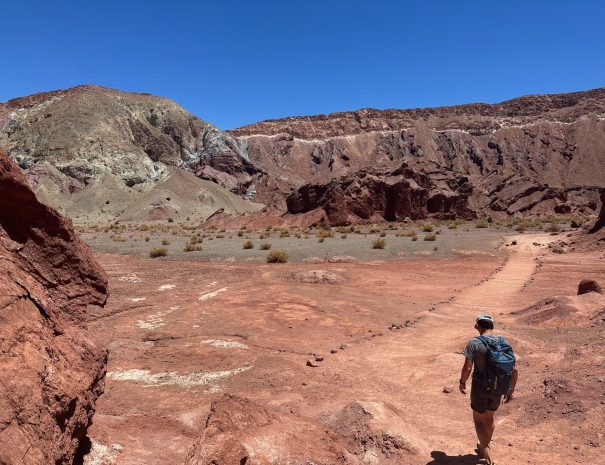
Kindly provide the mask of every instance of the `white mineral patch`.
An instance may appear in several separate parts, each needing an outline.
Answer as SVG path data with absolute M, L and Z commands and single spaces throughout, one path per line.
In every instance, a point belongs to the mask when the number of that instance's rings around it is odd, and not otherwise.
M 242 343 L 236 341 L 214 340 L 206 340 L 201 342 L 204 344 L 207 344 L 213 347 L 218 348 L 224 348 L 228 349 L 233 348 L 246 349 L 250 348 L 248 346 Z
M 246 366 L 237 369 L 212 372 L 194 372 L 185 374 L 181 374 L 177 372 L 163 372 L 152 374 L 149 370 L 133 369 L 121 371 L 107 372 L 107 377 L 113 380 L 120 381 L 130 381 L 143 383 L 143 387 L 158 387 L 175 385 L 185 387 L 190 387 L 207 385 L 221 380 L 244 372 L 252 368 L 252 366 Z
M 138 320 L 136 324 L 137 327 L 143 329 L 154 329 L 165 326 L 166 324 L 162 318 L 169 312 L 158 312 L 158 313 L 151 315 L 145 320 Z
M 125 275 L 118 278 L 120 282 L 121 281 L 128 282 L 132 282 L 136 283 L 141 282 L 141 280 L 136 274 L 132 273 L 131 274 Z
M 175 288 L 176 286 L 172 284 L 164 284 L 166 285 L 162 285 L 157 289 L 160 291 L 170 290 Z
M 219 294 L 228 290 L 228 289 L 229 288 L 225 287 L 217 290 L 201 294 L 198 300 L 203 301 L 216 297 Z
M 137 302 L 146 300 L 146 297 L 138 297 L 136 298 L 131 298 L 130 300 L 133 302 Z
M 111 465 L 115 464 L 119 453 L 123 450 L 123 445 L 115 443 L 110 446 L 99 443 L 93 439 L 91 442 L 91 451 L 84 458 L 84 465 Z
M 143 320 L 138 320 L 136 324 L 137 327 L 143 329 L 154 329 L 165 326 L 166 324 L 164 320 L 164 317 L 179 309 L 177 305 L 169 308 L 169 310 L 157 313 L 150 315 L 147 319 Z

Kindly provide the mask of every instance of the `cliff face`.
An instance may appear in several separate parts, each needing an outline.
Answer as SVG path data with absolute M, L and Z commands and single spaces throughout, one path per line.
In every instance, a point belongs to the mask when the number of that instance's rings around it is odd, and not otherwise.
M 354 112 L 266 121 L 230 132 L 246 143 L 248 155 L 258 168 L 296 189 L 307 183 L 320 184 L 370 168 L 398 166 L 403 161 L 416 173 L 423 173 L 434 179 L 467 177 L 474 191 L 468 202 L 469 207 L 478 214 L 592 213 L 597 205 L 599 187 L 605 178 L 605 88 L 570 94 L 529 96 L 493 105 L 480 104 L 416 110 L 362 110 Z M 273 202 L 273 198 L 263 198 L 258 201 Z
M 132 187 L 131 198 L 149 191 L 170 177 L 170 166 L 215 182 L 241 196 L 266 205 L 279 214 L 292 213 L 290 196 L 305 196 L 313 184 L 315 189 L 366 170 L 381 169 L 387 174 L 405 163 L 415 174 L 428 176 L 433 184 L 454 186 L 458 179 L 466 178 L 465 191 L 455 193 L 466 199 L 466 207 L 478 216 L 489 215 L 594 214 L 599 202 L 598 190 L 605 178 L 605 89 L 565 94 L 527 96 L 492 105 L 480 104 L 409 110 L 364 110 L 306 117 L 295 117 L 261 122 L 225 133 L 185 111 L 173 101 L 145 94 L 126 93 L 95 86 L 81 86 L 69 90 L 42 93 L 0 104 L 0 143 L 26 172 L 32 185 L 51 198 L 91 191 L 90 187 L 99 186 L 105 204 L 107 195 L 102 182 L 116 179 L 121 188 Z
M 318 211 L 322 213 L 316 221 L 320 224 L 333 225 L 343 225 L 389 221 L 402 221 L 407 218 L 414 219 L 424 218 L 430 215 L 444 219 L 460 217 L 470 218 L 474 215 L 467 207 L 468 197 L 472 190 L 465 179 L 450 180 L 451 187 L 445 183 L 437 184 L 424 174 L 416 173 L 404 163 L 399 167 L 391 170 L 377 168 L 359 171 L 353 174 L 341 177 L 324 184 L 308 184 L 303 186 L 287 198 L 288 213 L 297 214 Z
M 107 278 L 96 263 L 89 248 L 77 238 L 70 224 L 53 210 L 39 203 L 16 164 L 0 151 L 0 332 L 0 463 L 19 463 L 40 465 L 72 463 L 75 452 L 91 421 L 96 399 L 103 391 L 106 360 L 106 353 L 84 329 L 84 313 L 88 305 L 102 306 L 106 300 Z
M 167 165 L 177 166 L 196 173 L 200 177 L 211 180 L 233 191 L 244 190 L 255 170 L 236 141 L 212 125 L 192 115 L 170 100 L 146 94 L 129 93 L 89 85 L 14 99 L 0 105 L 0 144 L 23 169 L 36 168 L 38 176 L 46 171 L 58 177 L 56 169 L 73 192 L 102 179 L 108 173 L 128 186 L 145 185 L 168 176 Z

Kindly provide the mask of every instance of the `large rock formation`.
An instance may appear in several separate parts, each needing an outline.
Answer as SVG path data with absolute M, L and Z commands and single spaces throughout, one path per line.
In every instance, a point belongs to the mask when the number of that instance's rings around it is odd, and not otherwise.
M 34 180 L 41 176 L 58 178 L 73 191 L 95 183 L 109 174 L 128 186 L 143 185 L 167 177 L 167 165 L 181 167 L 194 172 L 200 177 L 214 181 L 231 190 L 244 192 L 255 170 L 236 140 L 210 124 L 194 116 L 172 101 L 147 94 L 128 93 L 91 85 L 86 85 L 69 89 L 37 94 L 27 97 L 14 99 L 0 105 L 0 144 L 22 168 L 35 171 Z
M 409 170 L 465 199 L 466 207 L 479 216 L 562 214 L 594 214 L 598 205 L 598 189 L 605 178 L 605 88 L 566 94 L 527 96 L 492 105 L 478 104 L 411 110 L 362 110 L 306 117 L 296 117 L 265 121 L 225 133 L 190 114 L 172 101 L 145 94 L 126 93 L 95 86 L 82 86 L 67 90 L 43 93 L 0 104 L 0 143 L 27 173 L 31 182 L 49 201 L 97 185 L 115 186 L 114 193 L 129 186 L 137 191 L 124 194 L 130 199 L 169 178 L 170 167 L 189 171 L 204 179 L 213 181 L 241 196 L 269 206 L 272 213 L 284 214 L 291 210 L 292 196 L 301 196 L 367 170 L 382 169 L 386 174 L 405 163 Z M 154 206 L 163 196 L 153 194 L 145 198 L 145 208 Z M 83 215 L 100 209 L 86 200 Z M 186 205 L 187 216 L 208 217 Z M 461 184 L 466 192 L 457 192 L 453 186 L 461 178 L 469 181 Z M 104 209 L 119 219 L 125 211 L 109 209 Z M 227 213 L 240 214 L 242 208 L 230 209 L 221 205 Z M 434 205 L 426 203 L 428 216 Z M 318 208 L 315 217 L 324 215 Z
M 472 190 L 465 179 L 450 179 L 437 185 L 428 175 L 414 172 L 404 162 L 399 168 L 389 170 L 379 168 L 361 171 L 335 179 L 325 184 L 308 184 L 303 186 L 287 198 L 288 212 L 292 214 L 306 213 L 319 210 L 323 213 L 319 216 L 315 214 L 317 224 L 338 225 L 355 224 L 365 222 L 402 221 L 406 218 L 416 219 L 424 218 L 430 214 L 441 218 L 470 217 L 474 216 L 467 206 L 468 197 Z
M 0 350 L 0 464 L 48 465 L 72 463 L 75 452 L 91 421 L 96 400 L 103 390 L 106 360 L 106 353 L 84 329 L 84 313 L 88 305 L 104 305 L 106 298 L 107 278 L 96 263 L 89 248 L 76 237 L 70 223 L 37 201 L 20 169 L 0 150 Z
M 280 181 L 280 188 L 286 191 L 285 186 L 297 188 L 307 183 L 320 184 L 369 168 L 398 165 L 403 161 L 413 170 L 433 178 L 454 178 L 461 176 L 468 178 L 473 190 L 467 205 L 478 214 L 517 215 L 549 213 L 593 213 L 597 206 L 597 190 L 605 178 L 605 88 L 568 94 L 529 96 L 493 105 L 479 104 L 412 110 L 366 110 L 308 117 L 296 117 L 267 121 L 230 131 L 246 144 L 249 157 L 256 166 Z M 262 180 L 257 187 L 259 201 L 269 204 L 276 201 L 264 190 Z

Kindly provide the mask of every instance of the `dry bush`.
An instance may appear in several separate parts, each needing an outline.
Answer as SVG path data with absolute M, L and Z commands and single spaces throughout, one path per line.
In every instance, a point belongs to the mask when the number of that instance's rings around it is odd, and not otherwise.
M 165 245 L 170 245 L 170 241 L 166 239 L 163 239 L 161 242 L 161 244 L 167 246 Z
M 150 258 L 153 258 L 164 257 L 168 255 L 168 251 L 166 248 L 162 248 L 158 247 L 159 248 L 154 248 L 150 250 L 149 255 Z
M 480 219 L 475 222 L 475 228 L 488 228 L 489 226 L 489 224 L 487 220 L 483 219 Z
M 376 239 L 372 241 L 372 249 L 384 249 L 386 245 L 386 240 L 382 239 Z
M 189 243 L 186 244 L 183 250 L 185 252 L 201 251 L 202 250 L 202 246 L 198 244 L 189 242 Z
M 380 237 L 384 237 L 382 238 L 386 237 L 386 233 L 387 232 L 383 231 L 380 233 Z
M 287 263 L 289 257 L 287 253 L 285 251 L 275 250 L 276 251 L 272 251 L 267 255 L 266 262 L 269 263 Z
M 434 226 L 431 224 L 430 224 L 426 223 L 428 224 L 424 224 L 421 229 L 422 229 L 422 232 L 432 232 L 434 230 Z
M 271 249 L 271 243 L 266 242 L 264 242 L 259 245 L 260 250 L 267 250 Z
M 424 241 L 436 241 L 437 237 L 436 234 L 428 234 L 424 236 Z
M 249 240 L 245 242 L 244 243 L 242 248 L 247 250 L 249 249 L 253 249 L 254 247 L 254 245 L 252 241 Z
M 556 233 L 560 231 L 561 229 L 559 223 L 555 221 L 552 221 L 545 229 L 546 232 L 552 233 Z

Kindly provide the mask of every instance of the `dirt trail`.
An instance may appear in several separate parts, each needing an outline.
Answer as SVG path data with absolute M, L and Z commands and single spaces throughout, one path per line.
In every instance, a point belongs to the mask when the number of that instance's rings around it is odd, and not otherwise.
M 499 324 L 496 332 L 510 339 L 522 359 L 523 348 L 518 339 L 507 330 L 506 319 L 502 314 L 514 308 L 515 298 L 536 270 L 536 257 L 542 253 L 542 249 L 532 245 L 537 240 L 544 242 L 549 240 L 542 236 L 517 236 L 518 245 L 512 248 L 508 259 L 502 268 L 479 285 L 464 290 L 449 303 L 443 304 L 428 312 L 425 318 L 404 333 L 396 333 L 377 342 L 370 347 L 359 345 L 346 353 L 347 361 L 340 359 L 327 369 L 339 370 L 338 366 L 347 368 L 340 374 L 364 372 L 363 379 L 358 380 L 360 387 L 371 380 L 360 395 L 377 402 L 401 406 L 405 424 L 391 426 L 407 437 L 409 443 L 419 451 L 424 463 L 439 464 L 479 464 L 472 448 L 476 441 L 471 420 L 468 394 L 464 398 L 458 391 L 458 379 L 463 360 L 461 353 L 467 340 L 474 336 L 474 316 L 483 311 L 490 312 Z M 532 448 L 531 432 L 514 426 L 509 418 L 513 404 L 503 405 L 497 415 L 497 430 L 494 442 L 497 456 L 506 457 L 506 463 L 534 463 L 538 456 Z M 542 457 L 554 464 L 552 451 L 547 451 Z M 521 381 L 517 395 L 523 395 L 523 369 L 521 368 Z M 443 393 L 444 387 L 451 389 L 451 393 Z

